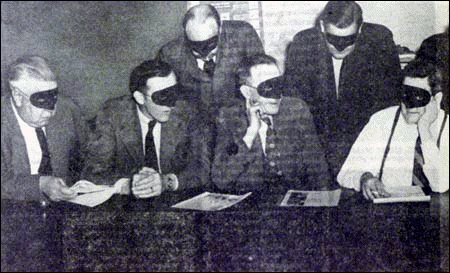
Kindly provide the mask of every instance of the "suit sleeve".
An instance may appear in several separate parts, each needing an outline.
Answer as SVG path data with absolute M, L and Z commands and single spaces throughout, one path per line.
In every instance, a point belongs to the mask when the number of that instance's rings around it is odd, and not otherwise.
M 119 177 L 115 175 L 114 161 L 116 142 L 116 138 L 115 138 L 113 125 L 107 113 L 101 110 L 95 118 L 95 129 L 89 136 L 89 138 L 85 147 L 84 166 L 82 174 L 82 178 L 98 184 L 111 184 Z
M 75 104 L 71 112 L 72 116 L 73 124 L 73 129 L 75 133 L 75 137 L 74 144 L 71 148 L 69 156 L 68 173 L 68 181 L 66 181 L 66 185 L 70 186 L 74 183 L 79 180 L 84 166 L 84 152 L 88 141 L 89 135 L 89 127 L 86 119 L 83 115 L 80 108 Z
M 297 115 L 299 123 L 296 127 L 297 127 L 300 142 L 299 146 L 300 148 L 298 154 L 300 158 L 297 162 L 301 162 L 305 171 L 306 176 L 306 181 L 308 181 L 308 188 L 316 190 L 324 190 L 329 189 L 333 186 L 333 181 L 330 173 L 328 164 L 325 158 L 325 154 L 318 137 L 315 126 L 312 119 L 312 116 L 306 103 L 304 103 Z
M 261 176 L 262 170 L 263 154 L 261 145 L 255 142 L 249 150 L 243 139 L 245 133 L 230 129 L 231 124 L 226 124 L 228 119 L 219 116 L 217 123 L 217 129 L 215 153 L 211 173 L 213 182 L 219 189 L 229 191 L 244 191 L 251 188 L 257 188 L 257 184 L 261 183 L 263 180 Z
M 400 90 L 402 78 L 402 74 L 398 52 L 394 41 L 392 32 L 388 29 L 382 26 L 378 26 L 378 28 L 369 28 L 367 29 L 372 30 L 365 34 L 374 40 L 369 40 L 376 52 L 376 57 L 373 61 L 377 62 L 376 63 L 375 73 L 376 72 L 375 78 L 369 79 L 367 80 L 373 84 L 376 84 L 373 89 L 377 91 L 378 98 L 373 105 L 373 112 L 398 104 L 398 90 Z M 367 56 L 368 60 L 374 58 L 374 56 Z
M 5 147 L 2 141 L 1 160 L 1 199 L 11 199 L 25 201 L 37 201 L 41 200 L 42 195 L 39 186 L 39 175 L 33 175 L 22 173 L 16 173 L 13 168 L 12 163 L 12 159 L 9 152 L 9 148 Z
M 244 40 L 246 44 L 247 57 L 248 56 L 249 56 L 257 54 L 263 54 L 265 53 L 263 45 L 259 36 L 254 28 L 249 23 L 246 28 L 244 30 L 245 35 Z
M 309 62 L 307 58 L 309 58 L 318 53 L 314 53 L 314 43 L 315 43 L 314 39 L 304 39 L 304 35 L 302 31 L 294 37 L 294 39 L 288 45 L 286 49 L 285 68 L 284 74 L 285 80 L 285 89 L 286 87 L 285 95 L 288 96 L 299 97 L 308 102 L 308 98 L 301 96 L 301 92 L 310 85 L 307 84 L 308 79 L 307 68 L 311 69 L 314 66 L 318 64 L 311 59 Z M 305 41 L 309 40 L 310 45 Z
M 212 153 L 212 125 L 207 117 L 195 116 L 189 123 L 184 140 L 177 146 L 172 161 L 171 169 L 176 173 L 178 180 L 178 190 L 190 188 L 202 188 L 206 190 L 210 188 L 210 172 Z

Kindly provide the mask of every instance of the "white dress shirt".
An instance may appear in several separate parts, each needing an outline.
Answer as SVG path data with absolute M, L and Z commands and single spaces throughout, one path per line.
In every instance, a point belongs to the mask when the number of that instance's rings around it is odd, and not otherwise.
M 12 107 L 17 120 L 22 134 L 24 138 L 27 150 L 28 157 L 30 165 L 30 175 L 37 175 L 40 165 L 42 157 L 42 152 L 36 132 L 34 127 L 29 126 L 26 122 L 22 120 L 17 111 L 14 104 L 11 100 Z M 45 127 L 42 128 L 45 134 Z
M 212 59 L 216 64 L 216 55 L 213 55 L 213 56 L 209 58 L 206 60 L 205 60 L 201 58 L 196 58 L 197 63 L 198 67 L 202 70 L 204 69 L 204 65 L 205 61 Z
M 343 61 L 343 59 L 336 59 L 333 57 L 332 57 L 334 73 L 335 80 L 336 92 L 336 97 L 340 96 L 339 95 L 339 83 L 340 73 Z
M 360 191 L 360 181 L 361 175 L 365 172 L 371 172 L 374 176 L 378 176 L 383 156 L 390 134 L 394 119 L 398 106 L 394 106 L 380 111 L 374 114 L 361 132 L 352 147 L 349 154 L 342 167 L 337 177 L 337 181 L 341 186 L 354 189 Z M 412 185 L 413 167 L 414 163 L 415 145 L 418 134 L 418 129 L 416 124 L 407 124 L 401 113 L 392 138 L 390 150 L 386 158 L 383 173 L 382 181 L 386 188 L 398 186 L 407 186 Z M 437 143 L 431 142 L 423 141 L 421 146 L 423 153 L 425 163 L 423 166 L 423 170 L 429 181 L 431 189 L 435 192 L 444 192 L 448 190 L 449 186 L 449 122 L 447 118 L 441 138 L 439 149 Z M 437 138 L 445 115 L 444 111 L 440 110 L 437 119 L 431 126 L 431 131 L 434 137 Z

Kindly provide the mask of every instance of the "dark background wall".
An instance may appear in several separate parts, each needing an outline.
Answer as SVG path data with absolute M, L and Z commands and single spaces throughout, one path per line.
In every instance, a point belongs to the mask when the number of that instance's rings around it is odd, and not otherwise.
M 37 54 L 48 58 L 59 79 L 60 92 L 71 96 L 85 112 L 87 118 L 91 118 L 106 99 L 128 93 L 128 80 L 131 70 L 143 61 L 154 57 L 162 45 L 182 33 L 181 21 L 187 6 L 186 1 L 116 1 L 112 2 L 82 1 L 1 1 L 1 67 L 2 73 L 7 65 L 23 54 Z M 5 87 L 2 74 L 2 95 Z

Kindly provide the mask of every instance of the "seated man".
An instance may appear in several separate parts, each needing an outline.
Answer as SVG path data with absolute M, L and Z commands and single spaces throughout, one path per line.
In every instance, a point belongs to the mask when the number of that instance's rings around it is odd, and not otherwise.
M 448 92 L 448 89 L 442 89 L 440 71 L 433 66 L 432 69 L 420 67 L 411 69 L 408 65 L 405 69 L 405 75 L 400 105 L 387 108 L 374 114 L 362 131 L 353 145 L 351 151 L 337 177 L 338 183 L 345 187 L 361 191 L 366 199 L 371 199 L 389 196 L 389 188 L 399 186 L 418 185 L 422 186 L 425 193 L 447 191 L 449 187 L 449 127 L 448 114 L 440 109 L 440 103 L 444 92 Z
M 325 189 L 330 185 L 331 179 L 321 146 L 320 146 L 311 115 L 305 102 L 298 98 L 282 97 L 282 89 L 279 69 L 274 58 L 261 54 L 244 58 L 237 72 L 240 84 L 240 91 L 244 98 L 239 105 L 221 108 L 218 117 L 215 156 L 212 167 L 212 181 L 220 190 L 234 192 L 254 191 L 271 192 L 284 192 L 290 189 Z
M 87 127 L 82 118 L 81 111 L 69 98 L 62 96 L 58 93 L 58 84 L 55 76 L 45 58 L 38 56 L 25 56 L 15 61 L 9 68 L 6 78 L 10 92 L 1 101 L 1 198 L 24 201 L 39 201 L 45 206 L 49 200 L 56 201 L 67 200 L 75 197 L 76 193 L 67 187 L 77 180 L 82 168 L 81 149 L 87 139 Z
M 127 177 L 132 177 L 132 193 L 138 198 L 145 198 L 159 195 L 162 191 L 205 186 L 208 182 L 209 170 L 208 140 L 206 132 L 211 127 L 201 123 L 206 119 L 195 118 L 197 112 L 184 101 L 177 101 L 177 81 L 174 73 L 167 63 L 150 60 L 141 64 L 132 71 L 130 78 L 130 96 L 124 96 L 107 101 L 96 117 L 96 127 L 93 135 L 89 142 L 86 157 L 86 164 L 83 174 L 86 179 L 103 184 L 113 184 L 118 178 Z M 122 189 L 122 194 L 129 194 L 129 186 Z

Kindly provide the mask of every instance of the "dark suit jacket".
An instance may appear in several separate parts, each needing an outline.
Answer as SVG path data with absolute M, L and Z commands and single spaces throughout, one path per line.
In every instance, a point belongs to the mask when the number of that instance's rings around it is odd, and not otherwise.
M 266 156 L 263 152 L 259 135 L 254 141 L 252 146 L 249 150 L 243 140 L 248 126 L 248 120 L 244 103 L 230 107 L 220 108 L 217 123 L 217 137 L 214 160 L 212 167 L 212 181 L 219 189 L 227 191 L 279 191 L 284 192 L 290 189 L 326 189 L 332 184 L 322 148 L 319 142 L 309 109 L 305 102 L 297 98 L 283 97 L 278 115 L 273 116 L 275 135 L 268 134 L 266 141 Z
M 13 111 L 10 96 L 2 97 L 1 104 L 1 179 L 2 199 L 10 199 L 30 201 L 31 200 L 39 201 L 42 196 L 39 189 L 39 175 L 30 175 L 30 165 L 25 142 L 18 123 Z M 63 178 L 69 186 L 74 182 L 78 180 L 82 167 L 81 149 L 87 139 L 87 126 L 82 118 L 80 110 L 71 100 L 60 95 L 58 99 L 57 109 L 54 117 L 50 119 L 49 123 L 46 127 L 46 132 L 47 140 L 51 157 L 51 162 L 54 176 Z
M 258 35 L 252 26 L 248 23 L 244 21 L 223 21 L 221 26 L 215 72 L 212 80 L 207 74 L 198 67 L 196 59 L 189 48 L 185 45 L 185 36 L 183 35 L 163 46 L 158 54 L 158 58 L 167 62 L 172 65 L 179 81 L 183 87 L 185 98 L 207 106 L 228 104 L 231 98 L 235 97 L 236 85 L 236 80 L 235 71 L 238 65 L 241 61 L 242 57 L 259 53 L 264 53 L 263 47 Z
M 95 123 L 96 127 L 91 137 L 86 151 L 85 168 L 83 172 L 83 177 L 91 181 L 101 184 L 112 184 L 118 179 L 124 177 L 131 177 L 141 169 L 144 164 L 144 157 L 142 135 L 135 101 L 128 95 L 107 101 L 97 115 Z M 172 173 L 177 175 L 179 183 L 179 189 L 206 186 L 209 181 L 210 155 L 208 133 L 210 126 L 206 124 L 206 119 L 199 118 L 194 110 L 184 101 L 178 101 L 167 122 L 161 124 L 161 134 L 160 163 L 163 174 Z
M 389 106 L 398 104 L 398 98 L 397 93 L 401 84 L 401 69 L 399 59 L 391 31 L 382 25 L 363 23 L 354 51 L 344 58 L 340 74 L 339 97 L 336 97 L 336 90 L 332 60 L 332 56 L 318 27 L 298 32 L 287 49 L 284 74 L 290 95 L 297 96 L 306 101 L 309 105 L 319 134 L 324 136 L 324 144 L 342 142 L 349 148 L 372 114 Z M 342 156 L 345 160 L 345 151 Z

